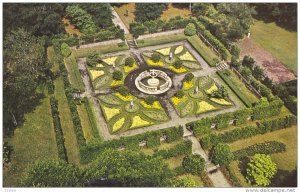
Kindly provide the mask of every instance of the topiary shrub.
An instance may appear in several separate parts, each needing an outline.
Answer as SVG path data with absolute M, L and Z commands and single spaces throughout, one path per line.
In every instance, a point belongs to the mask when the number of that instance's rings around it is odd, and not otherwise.
M 205 161 L 200 155 L 194 154 L 196 155 L 187 155 L 183 160 L 182 165 L 184 169 L 187 173 L 190 173 L 194 175 L 201 175 L 204 170 L 205 165 Z
M 63 43 L 61 45 L 61 52 L 64 57 L 68 57 L 72 52 L 69 46 L 67 45 L 69 44 Z
M 122 86 L 119 87 L 118 90 L 119 93 L 124 96 L 128 96 L 130 92 L 128 88 L 128 87 L 122 85 Z
M 185 83 L 186 82 L 190 82 L 194 77 L 194 75 L 190 72 L 186 74 L 184 78 Z
M 182 61 L 180 60 L 176 60 L 173 65 L 176 69 L 180 69 L 182 66 Z
M 154 52 L 151 56 L 151 60 L 156 63 L 160 61 L 159 60 L 161 59 L 161 56 L 159 54 L 155 53 Z
M 151 105 L 156 101 L 156 97 L 151 95 L 150 95 L 146 97 L 145 100 L 146 104 Z
M 125 66 L 127 66 L 132 67 L 135 61 L 134 58 L 130 57 L 127 57 L 125 60 Z
M 193 23 L 189 23 L 186 27 L 184 31 L 184 34 L 187 36 L 192 36 L 196 34 L 196 28 L 194 24 Z
M 116 69 L 113 73 L 113 79 L 118 81 L 122 80 L 123 76 L 123 73 L 121 71 L 117 70 Z
M 219 164 L 224 166 L 228 166 L 230 163 L 234 158 L 234 156 L 230 149 L 230 148 L 227 144 L 223 144 L 219 143 L 213 148 L 212 153 L 212 162 L 215 164 Z
M 177 98 L 183 98 L 185 94 L 183 90 L 178 90 L 175 95 Z
M 96 66 L 96 64 L 100 62 L 100 58 L 98 54 L 96 53 L 98 52 L 90 52 L 87 57 L 86 60 L 87 64 L 92 67 Z

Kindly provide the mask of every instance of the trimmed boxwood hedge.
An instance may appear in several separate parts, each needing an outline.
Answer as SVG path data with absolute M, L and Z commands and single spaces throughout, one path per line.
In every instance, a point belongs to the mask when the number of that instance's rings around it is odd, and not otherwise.
M 294 115 L 290 115 L 285 117 L 262 121 L 255 126 L 248 126 L 244 128 L 239 128 L 219 134 L 210 134 L 206 137 L 202 138 L 200 142 L 202 147 L 205 149 L 210 149 L 219 143 L 229 143 L 242 139 L 248 138 L 254 136 L 258 134 L 262 134 L 289 127 L 297 123 L 297 119 Z
M 235 160 L 236 159 L 240 159 L 247 156 L 252 156 L 256 154 L 269 154 L 282 152 L 286 151 L 286 145 L 283 143 L 275 141 L 265 141 L 267 142 L 255 144 L 247 147 L 243 149 L 238 150 L 234 152 L 233 152 Z
M 84 103 L 89 119 L 90 123 L 92 127 L 93 137 L 98 138 L 100 137 L 99 134 L 96 121 L 94 114 L 92 110 L 92 107 L 91 107 L 89 99 L 86 96 L 84 99 Z

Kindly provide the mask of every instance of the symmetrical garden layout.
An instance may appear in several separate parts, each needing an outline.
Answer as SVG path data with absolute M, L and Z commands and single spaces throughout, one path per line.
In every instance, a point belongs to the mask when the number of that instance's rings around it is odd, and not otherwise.
M 152 46 L 136 49 L 105 54 L 100 57 L 100 53 L 94 54 L 96 59 L 93 66 L 90 58 L 81 58 L 78 63 L 86 87 L 84 95 L 92 98 L 95 102 L 99 115 L 103 119 L 98 120 L 101 130 L 108 129 L 110 134 L 119 134 L 126 135 L 127 131 L 144 127 L 145 129 L 128 133 L 130 135 L 139 133 L 168 126 L 184 125 L 187 121 L 196 120 L 202 117 L 232 111 L 239 109 L 244 106 L 236 98 L 233 93 L 222 95 L 215 94 L 223 92 L 225 83 L 215 77 L 216 69 L 210 67 L 192 47 L 189 43 L 184 41 L 174 43 Z M 152 69 L 162 71 L 170 77 L 172 86 L 164 93 L 157 95 L 153 94 L 154 97 L 152 102 L 146 102 L 149 95 L 138 90 L 135 84 L 135 79 L 143 72 L 150 73 Z M 157 81 L 157 90 L 164 82 L 164 80 L 152 77 L 152 80 Z M 129 92 L 122 92 L 123 85 L 129 88 Z M 128 57 L 134 60 L 128 65 L 127 63 Z M 141 81 L 148 85 L 147 77 Z M 121 76 L 116 78 L 116 72 L 120 72 Z M 186 77 L 189 72 L 190 78 Z M 106 124 L 100 122 L 105 120 Z

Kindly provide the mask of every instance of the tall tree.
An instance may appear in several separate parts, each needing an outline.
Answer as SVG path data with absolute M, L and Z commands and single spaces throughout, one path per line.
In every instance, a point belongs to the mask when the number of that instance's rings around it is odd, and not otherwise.
M 83 3 L 85 4 L 80 4 L 81 7 L 89 13 L 92 17 L 95 24 L 100 28 L 105 28 L 113 25 L 112 18 L 113 17 L 111 7 L 108 3 Z
M 24 28 L 28 31 L 37 36 L 57 34 L 64 32 L 64 26 L 62 20 L 63 14 L 64 16 L 66 4 L 52 3 L 3 3 L 3 24 L 4 34 L 6 34 L 12 30 L 20 27 Z
M 3 81 L 4 113 L 4 127 L 11 127 L 13 121 L 14 124 L 23 118 L 23 114 L 30 108 L 34 106 L 32 103 L 37 95 L 36 94 L 36 88 L 39 82 L 44 76 L 49 66 L 46 62 L 45 57 L 45 51 L 42 43 L 28 32 L 23 29 L 18 29 L 7 34 L 4 39 L 4 52 Z
M 136 3 L 136 7 L 135 14 L 137 23 L 138 22 L 145 22 L 145 21 L 158 19 L 167 5 L 166 3 Z

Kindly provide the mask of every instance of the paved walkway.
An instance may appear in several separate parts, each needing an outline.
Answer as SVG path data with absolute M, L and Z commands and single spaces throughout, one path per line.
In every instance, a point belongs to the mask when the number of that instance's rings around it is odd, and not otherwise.
M 126 26 L 121 19 L 118 14 L 112 6 L 111 5 L 112 15 L 113 13 L 113 18 L 112 20 L 115 25 L 116 26 L 120 26 L 121 29 L 123 29 L 125 34 L 129 34 L 129 31 Z

